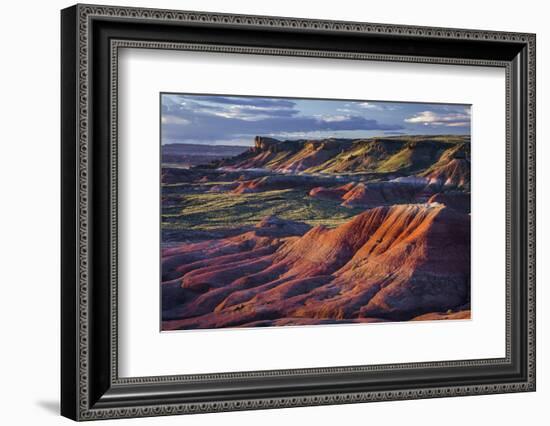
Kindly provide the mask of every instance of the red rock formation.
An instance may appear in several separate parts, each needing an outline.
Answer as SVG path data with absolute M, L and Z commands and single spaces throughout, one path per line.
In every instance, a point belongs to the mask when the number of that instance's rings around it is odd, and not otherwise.
M 169 304 L 170 309 L 163 313 L 163 329 L 194 328 L 345 322 L 370 322 L 380 320 L 408 320 L 426 313 L 443 312 L 469 303 L 470 239 L 469 216 L 439 204 L 425 205 L 404 205 L 374 208 L 355 217 L 347 223 L 333 229 L 320 226 L 311 229 L 302 236 L 273 237 L 251 232 L 233 238 L 186 245 L 167 250 L 163 254 L 163 273 L 168 297 L 184 302 Z M 282 226 L 280 219 L 268 218 L 259 229 Z
M 240 182 L 231 192 L 237 194 L 249 193 L 254 192 L 258 192 L 261 185 L 261 182 L 262 178 L 256 178 L 258 179 L 250 180 L 245 180 Z
M 430 181 L 431 184 L 442 185 L 446 187 L 454 187 L 463 188 L 470 185 L 470 164 L 468 160 L 462 159 L 453 159 L 447 163 L 436 167 L 426 175 Z
M 416 183 L 387 181 L 385 182 L 363 183 L 356 183 L 352 182 L 342 186 L 332 188 L 318 187 L 312 189 L 309 193 L 310 196 L 320 198 L 336 201 L 340 201 L 342 206 L 347 207 L 355 207 L 372 208 L 378 206 L 415 202 L 417 195 L 421 193 L 426 187 L 424 181 L 420 185 Z
M 277 168 L 279 171 L 286 172 L 300 172 L 313 167 L 321 165 L 339 153 L 342 149 L 341 142 L 337 142 L 329 140 L 325 140 L 321 142 L 317 141 L 314 141 L 307 142 L 301 150 L 286 161 Z
M 242 155 L 236 157 L 230 161 L 226 162 L 221 161 L 220 165 L 233 169 L 268 169 L 285 173 L 294 173 L 301 172 L 312 167 L 319 166 L 332 158 L 351 145 L 351 141 L 335 140 L 328 139 L 311 141 L 280 141 L 275 139 L 256 136 L 254 143 L 254 147 Z
M 307 175 L 303 176 L 279 174 L 260 177 L 254 179 L 242 181 L 236 184 L 231 192 L 235 194 L 253 193 L 265 191 L 290 189 L 294 188 L 307 189 L 315 186 L 319 184 L 319 179 Z
M 471 319 L 471 313 L 469 309 L 455 312 L 437 312 L 425 314 L 419 316 L 412 319 L 412 321 L 441 320 L 447 320 L 451 319 L 458 320 Z
M 436 163 L 421 175 L 429 179 L 431 185 L 448 187 L 469 189 L 470 183 L 470 151 L 469 144 L 460 144 L 455 147 L 446 151 Z
M 365 207 L 371 207 L 384 205 L 386 202 L 380 188 L 373 189 L 370 185 L 367 185 L 360 183 L 342 196 L 343 201 L 341 205 L 348 207 L 358 206 Z
M 257 136 L 254 141 L 254 146 L 245 152 L 234 157 L 220 160 L 215 164 L 228 168 L 259 168 L 285 172 L 353 173 L 362 172 L 396 172 L 415 174 L 427 172 L 437 163 L 444 164 L 453 159 L 465 159 L 469 161 L 469 139 L 462 137 L 448 137 L 443 140 L 439 137 L 416 137 L 361 139 L 286 140 L 282 141 L 271 138 Z
M 320 187 L 316 187 L 310 190 L 309 196 L 324 199 L 334 200 L 335 201 L 342 200 L 345 194 L 352 190 L 356 184 L 355 182 L 350 182 L 350 183 L 340 186 L 333 188 Z

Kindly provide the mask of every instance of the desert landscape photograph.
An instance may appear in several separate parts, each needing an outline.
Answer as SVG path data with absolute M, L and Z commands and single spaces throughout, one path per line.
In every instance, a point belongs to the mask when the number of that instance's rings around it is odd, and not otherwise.
M 454 104 L 169 93 L 160 93 L 161 205 L 161 331 L 255 327 L 290 326 L 470 319 L 470 277 L 471 105 Z

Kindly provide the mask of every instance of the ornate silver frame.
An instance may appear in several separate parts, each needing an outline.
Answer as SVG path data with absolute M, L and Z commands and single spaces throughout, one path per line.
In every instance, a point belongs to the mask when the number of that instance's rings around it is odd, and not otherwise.
M 66 216 L 74 214 L 74 226 L 64 225 L 62 308 L 63 334 L 62 414 L 74 419 L 81 420 L 331 404 L 526 391 L 535 390 L 535 35 L 527 34 L 283 18 L 81 5 L 63 11 L 63 32 L 64 74 L 72 77 L 62 93 L 64 118 L 74 120 L 63 128 L 63 176 L 72 181 L 63 183 L 63 211 Z M 118 378 L 117 273 L 117 169 L 118 53 L 121 48 L 169 49 L 268 55 L 301 56 L 378 61 L 415 62 L 502 67 L 506 70 L 507 222 L 506 301 L 506 358 L 423 363 L 338 367 L 310 369 L 192 375 Z M 490 59 L 294 48 L 245 46 L 132 38 L 132 34 L 108 38 L 109 64 L 100 64 L 109 74 L 102 79 L 92 81 L 93 62 L 99 62 L 93 54 L 102 40 L 94 39 L 93 27 L 96 22 L 106 22 L 116 29 L 116 23 L 135 22 L 145 26 L 171 25 L 264 30 L 269 29 L 302 33 L 351 34 L 409 38 L 413 44 L 415 40 L 454 41 L 493 43 L 521 47 L 523 51 L 521 59 Z M 184 397 L 174 401 L 166 398 L 161 388 L 180 385 L 217 386 L 230 380 L 289 378 L 296 380 L 314 376 L 329 382 L 332 375 L 430 370 L 515 365 L 518 361 L 513 353 L 517 315 L 524 317 L 525 346 L 520 349 L 525 358 L 520 365 L 521 374 L 512 380 L 473 383 L 468 385 L 402 386 L 392 389 L 337 391 L 281 395 L 274 393 L 264 397 L 217 397 L 207 400 Z M 92 246 L 98 238 L 94 235 L 93 216 L 99 207 L 92 158 L 96 161 L 100 155 L 92 140 L 99 132 L 92 129 L 91 115 L 96 113 L 97 89 L 108 97 L 108 134 L 109 178 L 107 183 L 109 202 L 101 206 L 108 216 L 109 239 L 103 245 L 109 256 L 109 295 L 91 296 L 96 287 L 92 266 L 95 261 Z M 512 212 L 518 196 L 522 203 L 524 235 L 514 237 L 518 223 Z M 518 296 L 513 283 L 520 277 L 525 310 L 517 313 L 511 306 Z M 525 276 L 513 276 L 513 258 L 520 253 L 525 259 Z M 108 314 L 98 322 L 99 313 L 92 311 L 92 301 L 110 304 Z M 92 344 L 100 341 L 108 345 L 108 355 L 96 353 Z M 137 388 L 152 395 L 149 399 L 135 396 Z M 522 144 L 522 159 L 518 158 L 514 142 Z M 522 130 L 512 121 L 519 113 Z M 525 182 L 519 182 L 517 175 L 525 174 Z M 518 67 L 523 63 L 524 71 L 518 77 Z M 523 94 L 517 106 L 519 90 Z

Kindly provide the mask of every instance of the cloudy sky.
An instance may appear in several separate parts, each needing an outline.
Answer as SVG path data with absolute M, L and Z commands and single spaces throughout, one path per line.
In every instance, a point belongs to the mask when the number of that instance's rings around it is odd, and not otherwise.
M 254 136 L 268 136 L 281 139 L 325 138 L 329 137 L 354 138 L 408 134 L 470 134 L 470 106 L 449 104 L 407 103 L 370 101 L 328 100 L 235 96 L 167 94 L 161 94 L 161 131 L 162 143 L 187 143 L 229 145 L 252 145 Z

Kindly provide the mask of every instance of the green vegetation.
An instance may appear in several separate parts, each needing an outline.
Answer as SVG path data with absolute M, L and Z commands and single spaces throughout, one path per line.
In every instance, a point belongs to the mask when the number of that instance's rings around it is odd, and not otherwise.
M 469 142 L 469 137 L 463 136 L 444 136 L 413 136 L 378 139 L 374 138 L 354 141 L 352 147 L 335 156 L 322 164 L 309 168 L 305 172 L 314 173 L 318 172 L 327 173 L 355 172 L 382 173 L 417 173 L 437 162 L 444 152 L 454 149 L 457 145 L 461 146 Z
M 322 225 L 333 227 L 345 222 L 350 218 L 364 210 L 341 207 L 337 202 L 308 197 L 306 191 L 302 189 L 286 189 L 244 194 L 234 194 L 226 192 L 218 193 L 182 193 L 176 205 L 165 209 L 162 217 L 163 227 L 173 229 L 182 228 L 186 229 L 207 230 L 223 229 L 238 226 L 250 226 L 255 225 L 265 217 L 271 215 L 275 215 L 284 219 L 299 221 L 307 223 L 313 226 Z
M 284 152 L 279 152 L 275 154 L 273 158 L 269 160 L 266 164 L 266 168 L 269 168 L 276 165 L 290 157 L 295 153 L 293 152 L 286 152 L 282 151 Z
M 164 169 L 162 193 L 162 226 L 164 230 L 171 231 L 218 231 L 254 226 L 267 216 L 273 215 L 285 219 L 303 222 L 313 225 L 338 226 L 365 210 L 361 208 L 348 208 L 341 205 L 342 200 L 336 201 L 307 196 L 311 186 L 336 186 L 346 182 L 378 182 L 409 175 L 425 176 L 444 167 L 454 159 L 470 159 L 470 136 L 438 135 L 434 136 L 416 135 L 359 139 L 308 141 L 279 141 L 268 138 L 257 141 L 255 147 L 229 159 L 215 161 L 208 165 L 184 170 Z M 269 170 L 273 171 L 273 185 L 257 185 L 261 192 L 235 194 L 231 192 L 239 183 L 250 182 L 264 176 L 269 176 Z M 296 183 L 286 186 L 275 184 L 283 176 L 280 171 L 297 170 Z M 300 179 L 301 174 L 320 174 L 306 178 L 317 179 L 319 183 L 312 184 Z M 260 173 L 247 171 L 245 169 L 262 169 Z
M 443 153 L 446 149 L 450 149 L 448 143 L 432 141 L 410 141 L 404 148 L 394 155 L 390 157 L 378 167 L 378 172 L 392 172 L 397 171 L 411 173 L 420 171 L 432 165 Z

